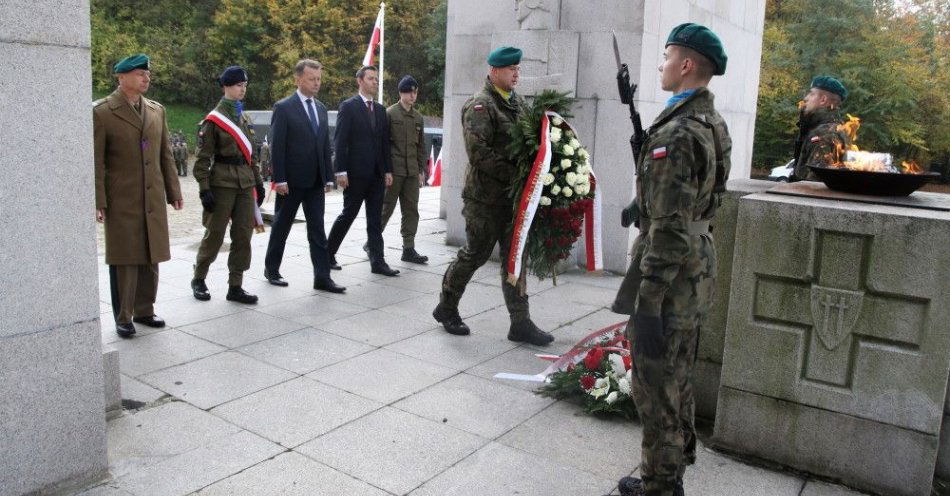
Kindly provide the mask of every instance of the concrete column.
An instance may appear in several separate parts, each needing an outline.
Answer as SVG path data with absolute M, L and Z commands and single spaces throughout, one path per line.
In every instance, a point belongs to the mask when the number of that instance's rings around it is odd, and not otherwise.
M 0 123 L 3 147 L 0 156 L 0 212 L 4 227 L 0 240 L 0 448 L 0 496 L 66 491 L 105 476 L 107 469 L 103 358 L 100 341 L 94 214 L 89 1 L 0 0 Z

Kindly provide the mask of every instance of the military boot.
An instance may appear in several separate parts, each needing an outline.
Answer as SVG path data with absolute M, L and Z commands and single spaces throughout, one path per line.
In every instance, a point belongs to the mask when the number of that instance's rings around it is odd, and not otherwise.
M 193 279 L 191 282 L 191 287 L 193 291 L 193 295 L 197 300 L 204 301 L 210 300 L 211 296 L 207 286 L 206 285 L 204 279 Z
M 618 484 L 618 489 L 621 496 L 646 496 L 647 494 L 641 479 L 627 476 L 621 479 Z M 678 477 L 674 491 L 674 496 L 685 496 L 685 493 L 682 479 Z
M 518 322 L 512 322 L 508 336 L 509 341 L 524 342 L 539 346 L 545 346 L 551 343 L 554 339 L 553 335 L 540 329 L 529 319 Z
M 226 298 L 227 300 L 247 304 L 256 304 L 258 301 L 258 296 L 250 294 L 245 291 L 239 286 L 230 286 Z
M 446 332 L 455 335 L 466 335 L 470 334 L 470 329 L 462 320 L 457 309 L 450 309 L 444 306 L 440 303 L 433 312 L 433 317 L 442 324 Z
M 420 254 L 416 252 L 414 248 L 403 248 L 401 260 L 404 261 L 417 264 L 426 264 L 428 261 L 428 257 Z

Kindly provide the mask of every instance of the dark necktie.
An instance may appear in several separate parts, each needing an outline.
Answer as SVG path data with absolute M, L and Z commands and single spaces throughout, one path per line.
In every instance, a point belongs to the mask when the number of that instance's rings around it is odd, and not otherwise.
M 306 99 L 307 106 L 307 110 L 309 117 L 312 130 L 316 136 L 318 135 L 319 127 L 315 113 L 312 99 Z
M 374 113 L 373 108 L 373 101 L 368 101 L 366 102 L 367 106 L 367 110 L 370 123 L 373 129 L 375 130 L 376 125 Z

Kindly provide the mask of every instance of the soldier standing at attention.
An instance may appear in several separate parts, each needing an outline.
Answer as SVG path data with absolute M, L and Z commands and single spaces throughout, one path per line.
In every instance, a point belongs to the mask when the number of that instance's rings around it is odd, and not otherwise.
M 418 205 L 420 188 L 424 182 L 421 174 L 426 163 L 423 116 L 413 107 L 418 94 L 418 84 L 412 76 L 406 76 L 397 84 L 401 100 L 387 109 L 387 113 L 390 130 L 391 153 L 393 169 L 393 184 L 387 189 L 383 204 L 382 225 L 384 230 L 394 210 L 398 199 L 401 211 L 401 232 L 403 240 L 402 261 L 425 265 L 429 258 L 418 254 L 413 246 L 419 220 Z
M 487 59 L 490 69 L 483 89 L 464 104 L 462 111 L 463 132 L 469 162 L 462 194 L 464 204 L 462 212 L 466 222 L 466 244 L 458 252 L 456 260 L 450 264 L 444 275 L 439 302 L 432 315 L 452 335 L 466 335 L 471 332 L 458 313 L 458 305 L 466 286 L 477 269 L 486 263 L 498 242 L 502 260 L 506 259 L 510 243 L 509 231 L 513 218 L 513 202 L 508 193 L 508 189 L 517 176 L 517 168 L 506 149 L 510 141 L 509 130 L 522 112 L 523 99 L 513 91 L 518 81 L 522 50 L 511 47 L 501 47 L 491 52 Z M 526 342 L 536 345 L 549 345 L 554 336 L 541 330 L 531 321 L 524 276 L 515 287 L 508 283 L 506 270 L 503 263 L 501 270 L 502 291 L 512 321 L 507 339 L 518 342 Z
M 264 190 L 259 169 L 253 161 L 249 118 L 242 112 L 242 100 L 246 92 L 248 78 L 243 68 L 231 65 L 218 77 L 224 96 L 200 126 L 198 153 L 192 173 L 199 184 L 199 195 L 204 208 L 203 221 L 206 231 L 199 248 L 191 284 L 195 298 L 206 302 L 211 296 L 205 281 L 211 263 L 216 259 L 230 220 L 231 245 L 228 261 L 229 270 L 227 300 L 248 304 L 255 304 L 259 297 L 248 293 L 242 288 L 243 272 L 249 268 L 251 259 L 251 237 L 257 221 L 255 214 L 255 191 L 257 207 L 264 201 Z
M 709 228 L 723 193 L 730 166 L 731 141 L 725 122 L 714 107 L 714 95 L 706 88 L 712 76 L 725 74 L 727 57 L 720 39 L 705 26 L 688 23 L 675 27 L 667 39 L 663 62 L 659 67 L 662 89 L 674 94 L 653 124 L 637 160 L 636 191 L 640 214 L 640 233 L 633 245 L 631 263 L 612 308 L 616 312 L 632 315 L 626 330 L 632 345 L 632 393 L 643 427 L 640 479 L 625 476 L 618 485 L 622 496 L 684 496 L 683 479 L 686 467 L 695 462 L 694 402 L 691 381 L 699 330 L 705 321 L 711 305 L 717 258 Z
M 164 327 L 165 322 L 153 313 L 158 286 L 158 263 L 170 260 L 169 234 L 166 204 L 171 204 L 176 211 L 184 208 L 179 183 L 175 172 L 164 106 L 143 97 L 150 85 L 149 57 L 139 53 L 117 62 L 113 69 L 118 78 L 118 88 L 109 96 L 95 102 L 93 110 L 96 199 L 96 220 L 105 225 L 106 262 L 109 266 L 112 304 L 117 334 L 124 338 L 132 337 L 136 332 L 133 321 L 152 327 Z
M 847 90 L 839 80 L 829 76 L 818 76 L 812 79 L 810 90 L 805 95 L 798 124 L 799 134 L 795 142 L 795 160 L 793 180 L 814 179 L 813 175 L 807 165 L 831 166 L 842 162 L 844 153 L 851 146 L 851 140 L 847 133 L 838 127 L 844 122 L 839 109 L 847 96 Z

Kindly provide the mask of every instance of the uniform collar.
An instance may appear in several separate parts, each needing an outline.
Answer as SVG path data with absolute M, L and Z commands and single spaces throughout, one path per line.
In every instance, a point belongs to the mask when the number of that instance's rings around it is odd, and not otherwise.
M 842 122 L 841 112 L 837 109 L 819 108 L 802 116 L 802 127 L 806 132 L 823 124 L 830 123 L 838 123 Z
M 714 94 L 706 87 L 701 87 L 696 89 L 692 94 L 665 108 L 656 119 L 650 129 L 658 128 L 676 116 L 685 113 L 699 113 L 714 110 Z

